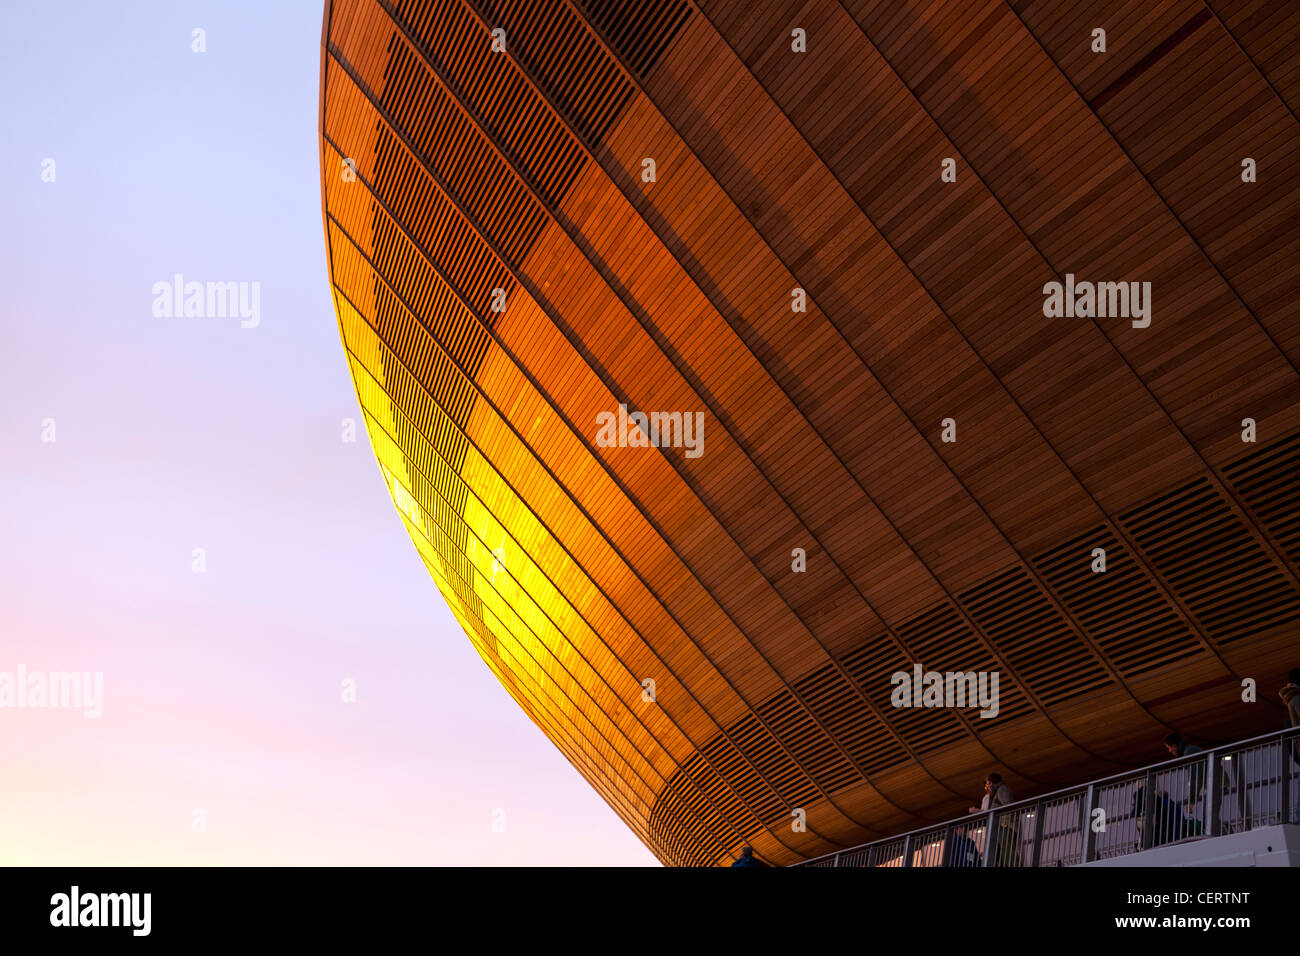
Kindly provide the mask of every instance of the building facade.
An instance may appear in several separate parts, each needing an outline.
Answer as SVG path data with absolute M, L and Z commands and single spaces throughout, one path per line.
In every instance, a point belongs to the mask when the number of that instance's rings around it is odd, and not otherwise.
M 1278 726 L 1277 684 L 1300 660 L 1300 121 L 1300 56 L 1274 38 L 1300 32 L 1300 9 L 1215 0 L 1076 3 L 667 0 L 327 0 L 322 34 L 320 144 L 325 233 L 339 328 L 379 466 L 420 556 L 478 652 L 520 706 L 665 864 L 726 864 L 748 843 L 770 862 L 788 864 L 964 812 L 995 768 L 1021 796 L 1155 760 L 1170 729 L 1215 743 Z M 997 687 L 993 707 L 953 698 L 953 672 Z

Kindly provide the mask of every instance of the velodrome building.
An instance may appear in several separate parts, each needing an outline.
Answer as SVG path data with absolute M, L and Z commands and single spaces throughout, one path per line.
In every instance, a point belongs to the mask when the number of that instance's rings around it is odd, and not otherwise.
M 725 865 L 748 843 L 770 863 L 789 864 L 964 813 L 993 769 L 1023 796 L 1158 760 L 1165 733 L 1220 743 L 1280 726 L 1276 688 L 1300 659 L 1300 62 L 1300 6 L 1225 0 L 1100 0 L 1096 2 L 799 0 L 326 0 L 321 54 L 320 161 L 329 271 L 342 341 L 378 463 L 421 559 L 486 664 L 539 728 L 666 865 Z M 997 687 L 996 706 L 950 700 L 956 673 Z M 905 707 L 896 674 L 921 681 Z

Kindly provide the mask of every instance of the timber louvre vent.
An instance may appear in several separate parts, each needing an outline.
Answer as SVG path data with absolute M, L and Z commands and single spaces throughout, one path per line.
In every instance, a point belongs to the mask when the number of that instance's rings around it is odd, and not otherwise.
M 1266 530 L 1282 549 L 1291 565 L 1300 568 L 1300 431 L 1251 453 L 1223 469 L 1224 475 L 1254 513 Z
M 408 168 L 426 175 L 431 170 L 471 218 L 471 228 L 492 240 L 508 262 L 522 263 L 548 221 L 546 215 L 506 162 L 493 149 L 482 130 L 467 118 L 421 59 L 412 52 L 404 37 L 394 35 L 390 59 L 385 69 L 385 82 L 382 101 L 396 128 L 405 134 L 425 170 L 414 164 Z M 447 247 L 447 237 L 440 235 L 427 248 L 440 262 L 443 256 L 457 257 L 459 249 Z M 419 186 L 421 176 L 415 176 L 401 187 Z M 489 252 L 481 237 L 470 246 Z M 412 234 L 420 234 L 421 220 L 412 221 Z M 466 294 L 467 300 L 477 305 L 479 297 Z
M 817 787 L 761 723 L 755 712 L 743 716 L 729 728 L 729 733 L 738 748 L 763 777 L 767 779 L 788 806 L 804 806 L 819 797 Z M 766 824 L 771 825 L 783 822 L 789 817 L 786 807 L 775 801 L 760 818 Z
M 465 311 L 471 308 L 490 326 L 498 315 L 491 309 L 493 288 L 504 288 L 509 298 L 517 284 L 511 274 L 441 192 L 405 146 L 384 126 L 378 137 L 376 149 L 376 192 L 425 251 L 437 251 L 438 268 L 466 304 L 446 302 L 452 289 L 439 298 L 437 309 L 416 310 L 416 316 L 427 324 L 440 341 L 452 343 L 466 337 L 476 340 L 462 349 L 459 345 L 448 349 L 475 371 L 491 338 Z M 376 205 L 376 231 L 380 221 L 387 224 L 385 238 L 403 234 Z M 523 222 L 530 234 L 527 241 L 531 243 L 544 226 L 540 216 Z M 438 275 L 417 254 L 422 276 Z
M 1205 477 L 1200 477 L 1121 517 L 1121 522 L 1164 578 L 1170 582 L 1202 627 L 1223 645 L 1300 618 L 1300 601 L 1297 594 Z
M 542 196 L 555 203 L 562 199 L 586 161 L 569 131 L 510 60 L 519 54 L 523 36 L 506 26 L 506 54 L 492 52 L 490 31 L 459 1 L 437 3 L 399 3 L 393 17 L 416 37 L 413 44 L 433 66 L 421 65 L 437 78 L 440 92 L 445 87 L 469 114 L 468 123 L 499 164 L 485 131 L 491 132 L 512 166 L 521 171 Z M 517 185 L 509 174 L 502 181 Z M 524 261 L 522 256 L 512 255 L 513 262 Z
M 714 807 L 731 805 L 743 813 L 738 803 L 717 800 L 724 794 L 721 782 L 697 751 L 672 775 L 655 801 L 648 824 L 648 831 L 666 851 L 677 866 L 712 866 L 725 855 L 726 847 L 734 843 L 734 831 Z M 750 815 L 746 813 L 738 818 L 744 824 L 739 831 L 747 836 L 758 831 L 762 826 Z M 701 790 L 713 799 L 713 804 L 705 803 L 698 797 Z M 733 816 L 732 825 L 738 821 Z
M 650 832 L 669 853 L 676 864 L 686 866 L 708 866 L 710 851 L 720 850 L 719 832 L 722 828 L 720 819 L 711 808 L 693 805 L 689 799 L 690 791 L 679 770 L 655 802 L 649 823 Z
M 760 776 L 751 772 L 740 751 L 723 734 L 719 734 L 703 748 L 704 755 L 722 778 L 727 781 L 756 817 L 762 821 L 780 819 L 784 810 L 781 796 Z M 735 725 L 727 731 L 735 730 Z
M 874 644 L 856 650 L 841 658 L 845 668 L 887 718 L 899 736 L 908 742 L 914 751 L 921 754 L 932 752 L 961 737 L 964 730 L 953 714 L 943 709 L 893 708 L 891 699 L 894 687 L 889 678 L 896 671 L 911 672 L 913 661 L 905 657 L 893 641 L 880 640 Z M 887 757 L 877 765 L 864 764 L 869 772 L 875 773 L 891 765 L 904 763 L 911 759 L 901 745 L 894 743 Z
M 1050 706 L 1102 688 L 1112 681 L 1090 648 L 1047 600 L 1021 565 L 1013 565 L 991 579 L 959 596 L 961 604 L 1035 694 Z
M 453 86 L 453 92 L 496 137 L 514 164 L 554 209 L 559 207 L 587 158 L 575 137 L 598 144 L 637 91 L 624 77 L 618 64 L 579 16 L 561 3 L 502 4 L 494 0 L 428 3 L 402 0 L 384 7 L 415 36 L 426 57 L 436 63 Z M 651 1 L 637 4 L 598 2 L 583 5 L 587 17 L 611 44 L 622 51 L 635 72 L 644 75 L 660 58 L 692 13 L 683 3 Z M 504 28 L 507 54 L 491 53 L 488 29 Z M 508 58 L 515 58 L 546 94 L 545 100 Z
M 823 791 L 828 793 L 861 779 L 861 775 L 843 754 L 833 739 L 818 728 L 812 717 L 788 691 L 775 695 L 753 709 L 785 745 Z
M 1128 549 L 1105 526 L 1101 526 L 1037 557 L 1033 563 L 1066 608 L 1077 619 L 1125 679 L 1203 653 L 1196 638 L 1172 605 L 1162 597 Z M 1099 547 L 1106 551 L 1106 572 L 1092 572 L 1092 549 Z
M 948 601 L 943 601 L 898 626 L 896 632 L 927 671 L 981 671 L 985 672 L 1002 671 L 999 663 Z M 999 673 L 999 714 L 994 718 L 973 717 L 980 727 L 997 726 L 1033 712 L 1034 708 L 1010 675 Z
M 678 0 L 644 0 L 640 2 L 627 2 L 623 0 L 574 0 L 595 20 L 609 42 L 621 50 L 635 73 L 644 77 L 649 73 L 691 16 L 691 6 Z
M 871 773 L 883 765 L 903 763 L 905 757 L 896 741 L 875 714 L 866 709 L 861 698 L 834 665 L 829 664 L 793 682 L 794 690 L 806 703 L 813 714 L 830 732 L 854 761 Z M 855 770 L 851 778 L 842 781 L 819 780 L 825 790 L 832 792 L 844 786 L 859 783 L 860 777 Z

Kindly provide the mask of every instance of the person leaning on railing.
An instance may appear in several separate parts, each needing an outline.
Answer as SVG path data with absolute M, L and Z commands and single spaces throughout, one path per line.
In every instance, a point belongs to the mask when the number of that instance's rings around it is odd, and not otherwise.
M 968 813 L 986 812 L 991 809 L 1007 805 L 1013 802 L 1015 798 L 1009 786 L 1004 783 L 1001 775 L 995 772 L 986 776 L 984 796 L 979 807 L 970 807 Z
M 1021 866 L 1019 819 L 1017 814 L 1008 814 L 1000 817 L 998 827 L 996 865 L 1009 866 Z M 1014 794 L 998 773 L 994 772 L 987 775 L 985 783 L 985 793 L 980 806 L 968 808 L 970 813 L 985 812 L 1011 804 L 1015 801 Z

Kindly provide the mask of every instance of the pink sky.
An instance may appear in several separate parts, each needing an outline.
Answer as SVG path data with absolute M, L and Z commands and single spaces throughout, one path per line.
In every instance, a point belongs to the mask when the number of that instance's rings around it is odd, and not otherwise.
M 355 445 L 341 441 L 341 420 L 360 417 L 332 315 L 323 251 L 316 128 L 321 2 L 73 5 L 65 14 L 8 3 L 0 14 L 0 105 L 6 118 L 0 301 L 0 542 L 0 670 L 103 672 L 103 716 L 88 720 L 77 710 L 0 708 L 0 864 L 654 864 L 653 857 L 510 699 L 478 658 L 419 561 L 386 492 L 362 425 Z M 179 272 L 191 280 L 260 282 L 261 324 L 242 330 L 237 319 L 153 317 L 151 287 Z M 191 53 L 192 28 L 206 29 L 207 52 Z M 207 572 L 192 571 L 192 549 L 205 549 Z M 356 681 L 357 703 L 341 700 L 344 679 Z M 55 159 L 55 182 L 41 181 L 46 158 Z M 54 419 L 55 441 L 42 442 L 44 420 Z M 505 811 L 505 833 L 491 830 L 497 808 Z

